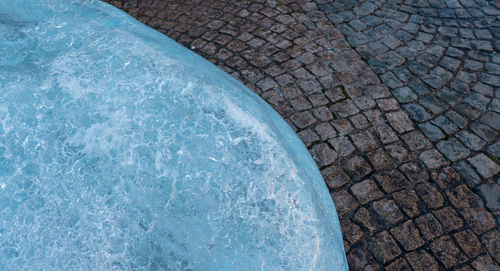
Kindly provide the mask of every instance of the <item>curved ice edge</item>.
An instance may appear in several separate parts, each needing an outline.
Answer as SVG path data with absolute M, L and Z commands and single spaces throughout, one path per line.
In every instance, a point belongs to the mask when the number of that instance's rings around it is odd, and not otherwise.
M 111 20 L 113 27 L 123 29 L 133 35 L 149 41 L 152 47 L 156 47 L 161 51 L 162 44 L 167 44 L 173 48 L 180 54 L 185 54 L 189 51 L 188 58 L 183 64 L 188 67 L 193 67 L 193 70 L 206 70 L 217 71 L 220 78 L 224 78 L 223 82 L 215 80 L 214 78 L 201 76 L 205 80 L 215 85 L 223 85 L 221 89 L 231 97 L 231 102 L 244 111 L 256 115 L 272 124 L 270 127 L 273 131 L 282 141 L 288 143 L 283 146 L 294 160 L 295 163 L 301 171 L 300 174 L 307 176 L 307 180 L 313 180 L 309 184 L 316 196 L 312 198 L 320 208 L 326 218 L 330 219 L 332 225 L 339 225 L 339 221 L 335 211 L 333 202 L 330 197 L 326 186 L 316 165 L 303 144 L 296 134 L 280 116 L 265 102 L 260 97 L 223 71 L 211 63 L 172 40 L 166 36 L 139 22 L 124 12 L 105 3 L 91 0 L 93 1 L 85 1 L 85 5 L 101 12 L 108 16 L 121 19 L 119 22 Z M 340 245 L 341 252 L 344 256 L 344 266 L 347 270 L 347 264 L 343 244 Z M 238 98 L 245 96 L 250 97 L 253 102 L 247 103 Z M 334 235 L 341 236 L 339 227 L 338 226 Z M 230 91 L 236 88 L 242 91 L 240 92 Z

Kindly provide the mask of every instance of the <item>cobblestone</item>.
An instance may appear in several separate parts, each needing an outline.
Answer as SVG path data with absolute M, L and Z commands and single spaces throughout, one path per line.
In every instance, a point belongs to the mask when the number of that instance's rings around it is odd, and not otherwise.
M 241 81 L 267 101 L 294 129 L 315 158 L 336 205 L 341 221 L 348 260 L 352 270 L 408 270 L 443 270 L 447 268 L 485 270 L 489 268 L 498 269 L 500 251 L 498 228 L 500 217 L 496 189 L 499 177 L 500 77 L 499 36 L 499 11 L 492 1 L 376 0 L 296 0 L 198 1 L 107 0 L 113 4 L 201 55 Z

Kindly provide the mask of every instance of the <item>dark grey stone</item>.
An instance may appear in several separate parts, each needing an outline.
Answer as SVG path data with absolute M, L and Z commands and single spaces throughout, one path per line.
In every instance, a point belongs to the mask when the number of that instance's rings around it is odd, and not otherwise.
M 440 140 L 445 138 L 445 136 L 440 129 L 436 126 L 428 122 L 424 122 L 426 123 L 419 124 L 418 126 L 421 130 L 430 140 L 435 141 Z
M 500 159 L 500 142 L 497 142 L 491 145 L 487 148 L 487 152 L 493 155 L 499 159 Z
M 395 88 L 402 87 L 403 85 L 401 81 L 399 81 L 393 73 L 389 71 L 390 72 L 387 72 L 380 77 L 384 84 L 391 88 Z
M 464 102 L 477 109 L 482 111 L 486 111 L 487 104 L 488 104 L 490 100 L 491 99 L 475 92 L 470 92 L 472 93 L 467 94 L 464 99 Z
M 458 129 L 458 127 L 446 117 L 441 115 L 442 116 L 439 116 L 433 120 L 431 122 L 439 127 L 448 134 L 452 134 L 456 132 Z
M 423 95 L 429 93 L 429 89 L 423 84 L 418 82 L 412 82 L 408 84 L 409 87 L 418 94 L 421 95 Z
M 460 161 L 453 165 L 453 167 L 471 188 L 477 185 L 481 182 L 481 178 L 475 171 L 467 162 L 464 161 Z
M 437 143 L 436 146 L 443 155 L 453 162 L 462 159 L 466 157 L 470 154 L 470 151 L 462 144 L 456 139 L 452 138 L 448 140 L 444 140 Z
M 429 95 L 424 97 L 419 100 L 422 105 L 429 110 L 434 114 L 438 114 L 444 111 L 447 107 L 447 105 L 441 101 L 436 98 L 436 97 L 432 95 Z
M 477 136 L 467 131 L 459 131 L 455 136 L 465 145 L 470 149 L 474 151 L 478 151 L 482 149 L 486 144 L 486 142 Z
M 498 165 L 490 159 L 489 159 L 485 154 L 481 153 L 467 160 L 473 165 L 476 170 L 483 178 L 487 178 L 491 177 L 499 172 L 500 172 L 500 166 Z
M 489 142 L 495 139 L 497 133 L 491 128 L 488 126 L 478 122 L 474 122 L 469 124 L 469 126 L 472 132 L 473 132 L 479 136 L 484 140 L 487 142 Z
M 486 206 L 491 210 L 495 212 L 500 210 L 500 185 L 495 183 L 493 184 L 483 184 L 479 186 L 478 185 L 478 189 L 485 199 L 486 201 Z
M 407 104 L 403 106 L 408 112 L 409 113 L 411 118 L 418 122 L 422 122 L 430 119 L 431 117 L 431 115 L 421 106 L 417 104 Z
M 444 87 L 436 93 L 436 96 L 445 101 L 452 106 L 456 105 L 459 101 L 461 97 L 458 93 L 449 89 L 445 87 Z
M 403 88 L 398 88 L 393 90 L 392 92 L 394 96 L 399 102 L 403 103 L 407 103 L 415 100 L 416 98 L 417 100 L 417 95 L 408 87 L 401 87 Z
M 467 123 L 466 119 L 464 119 L 461 115 L 454 111 L 448 111 L 445 115 L 456 125 L 460 128 L 462 129 L 465 128 L 465 127 Z
M 493 112 L 488 112 L 482 117 L 481 117 L 480 121 L 486 124 L 494 129 L 498 131 L 500 131 L 500 114 Z
M 460 65 L 460 61 L 456 59 L 450 57 L 444 56 L 439 63 L 442 67 L 444 67 L 453 72 L 455 72 L 458 68 Z

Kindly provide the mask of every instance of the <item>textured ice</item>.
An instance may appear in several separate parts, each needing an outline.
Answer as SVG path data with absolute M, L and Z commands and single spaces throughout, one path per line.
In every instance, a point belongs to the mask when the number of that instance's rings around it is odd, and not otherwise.
M 320 174 L 309 154 L 296 135 L 268 105 L 237 81 L 200 57 L 109 5 L 94 1 L 56 0 L 0 0 L 0 270 L 347 270 L 338 218 L 331 199 Z

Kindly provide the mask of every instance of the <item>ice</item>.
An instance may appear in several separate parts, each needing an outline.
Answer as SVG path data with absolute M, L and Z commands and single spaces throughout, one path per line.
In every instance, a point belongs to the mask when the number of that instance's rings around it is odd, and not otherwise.
M 333 203 L 318 169 L 297 136 L 270 106 L 236 80 L 195 54 L 109 5 L 97 1 L 57 0 L 34 1 L 22 0 L 0 0 L 0 270 L 347 270 L 340 227 Z

